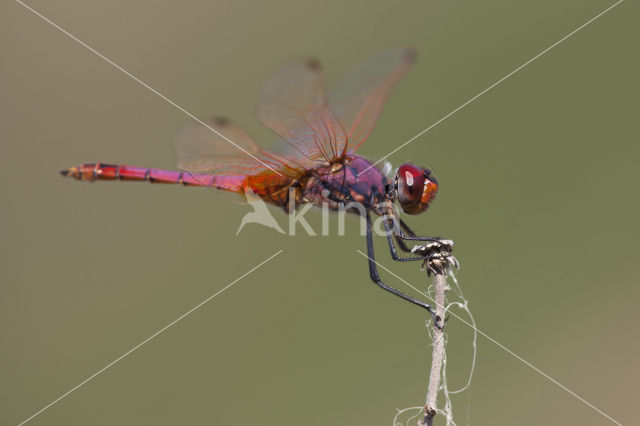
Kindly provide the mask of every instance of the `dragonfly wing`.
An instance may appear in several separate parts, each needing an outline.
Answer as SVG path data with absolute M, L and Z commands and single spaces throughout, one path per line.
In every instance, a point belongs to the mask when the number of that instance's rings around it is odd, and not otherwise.
M 330 98 L 331 106 L 344 126 L 349 142 L 349 151 L 353 152 L 366 140 L 373 128 L 379 116 L 385 102 L 395 85 L 415 60 L 416 52 L 410 49 L 392 49 L 384 52 L 355 67 L 348 73 L 344 77 L 332 92 Z
M 324 75 L 320 63 L 314 59 L 307 58 L 291 61 L 276 71 L 266 82 L 258 107 L 258 116 L 262 123 L 269 127 L 290 145 L 290 151 L 309 167 L 315 162 L 326 162 L 340 157 L 346 153 L 347 138 L 342 125 L 328 106 Z
M 193 123 L 185 127 L 177 136 L 175 145 L 178 168 L 193 173 L 257 175 L 266 172 L 275 172 L 295 178 L 304 172 L 304 168 L 293 159 L 286 156 L 268 152 L 262 149 L 242 128 L 226 118 L 216 117 L 202 121 L 206 124 L 198 123 Z
M 215 118 L 188 126 L 178 135 L 176 150 L 179 168 L 194 173 L 252 175 L 278 173 L 296 179 L 320 163 L 335 160 L 349 151 L 353 152 L 369 135 L 379 115 L 383 105 L 397 81 L 403 76 L 415 57 L 414 51 L 397 49 L 385 52 L 354 68 L 342 81 L 330 99 L 336 113 L 331 110 L 327 99 L 324 75 L 320 63 L 313 59 L 300 59 L 290 62 L 276 71 L 266 82 L 258 108 L 258 115 L 261 121 L 277 133 L 288 145 L 287 149 L 264 150 L 242 129 L 227 119 Z

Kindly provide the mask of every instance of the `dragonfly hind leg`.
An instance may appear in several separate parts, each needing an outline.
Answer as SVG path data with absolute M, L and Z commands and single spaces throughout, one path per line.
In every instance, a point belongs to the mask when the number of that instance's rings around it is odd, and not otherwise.
M 373 282 L 380 287 L 385 290 L 409 302 L 426 309 L 430 314 L 437 328 L 442 329 L 442 326 L 440 325 L 441 319 L 434 311 L 430 305 L 426 303 L 413 298 L 410 296 L 390 286 L 382 281 L 378 272 L 375 257 L 373 245 L 372 225 L 370 215 L 367 213 L 367 232 L 366 236 L 367 246 L 367 253 L 370 276 Z

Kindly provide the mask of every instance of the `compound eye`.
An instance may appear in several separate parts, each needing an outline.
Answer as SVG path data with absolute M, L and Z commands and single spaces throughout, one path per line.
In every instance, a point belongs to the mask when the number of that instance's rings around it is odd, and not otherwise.
M 399 203 L 403 206 L 409 206 L 419 203 L 423 195 L 425 179 L 425 170 L 410 164 L 404 164 L 399 167 L 396 177 L 397 181 L 397 186 L 396 190 Z

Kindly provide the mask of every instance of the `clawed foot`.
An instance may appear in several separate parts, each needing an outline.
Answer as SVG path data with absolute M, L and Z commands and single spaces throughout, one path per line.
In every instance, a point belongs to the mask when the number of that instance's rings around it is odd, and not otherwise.
M 439 331 L 443 331 L 446 320 L 442 322 L 442 325 L 440 324 L 442 320 L 435 312 L 431 311 L 430 311 L 434 324 L 434 325 Z
M 425 244 L 414 246 L 411 251 L 412 253 L 424 258 L 423 266 L 426 267 L 428 274 L 435 273 L 433 274 L 442 273 L 449 267 L 454 266 L 459 269 L 459 264 L 456 258 L 452 254 L 454 243 L 452 240 L 444 239 L 440 239 Z
M 411 252 L 415 254 L 426 256 L 440 252 L 447 251 L 445 252 L 451 253 L 453 248 L 455 244 L 453 240 L 439 238 L 425 244 L 417 245 L 412 248 Z
M 459 267 L 458 261 L 452 254 L 454 244 L 453 240 L 439 239 L 420 245 L 415 246 L 411 249 L 412 254 L 420 256 L 424 259 L 423 266 L 427 271 L 428 275 L 435 274 L 445 274 L 448 268 L 452 266 Z M 431 315 L 435 326 L 438 331 L 443 331 L 448 318 L 443 319 L 432 310 L 428 309 Z

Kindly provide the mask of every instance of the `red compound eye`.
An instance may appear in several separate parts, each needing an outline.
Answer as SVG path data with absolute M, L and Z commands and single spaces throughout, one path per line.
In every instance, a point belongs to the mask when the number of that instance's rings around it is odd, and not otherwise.
M 429 171 L 410 164 L 403 164 L 398 169 L 396 176 L 395 187 L 397 199 L 404 211 L 409 214 L 417 214 L 422 212 L 427 209 L 429 203 L 434 197 L 437 190 L 437 182 L 431 175 Z
M 409 164 L 402 164 L 397 171 L 397 194 L 398 200 L 401 205 L 412 205 L 418 202 L 422 195 L 424 184 L 424 171 L 416 166 Z

